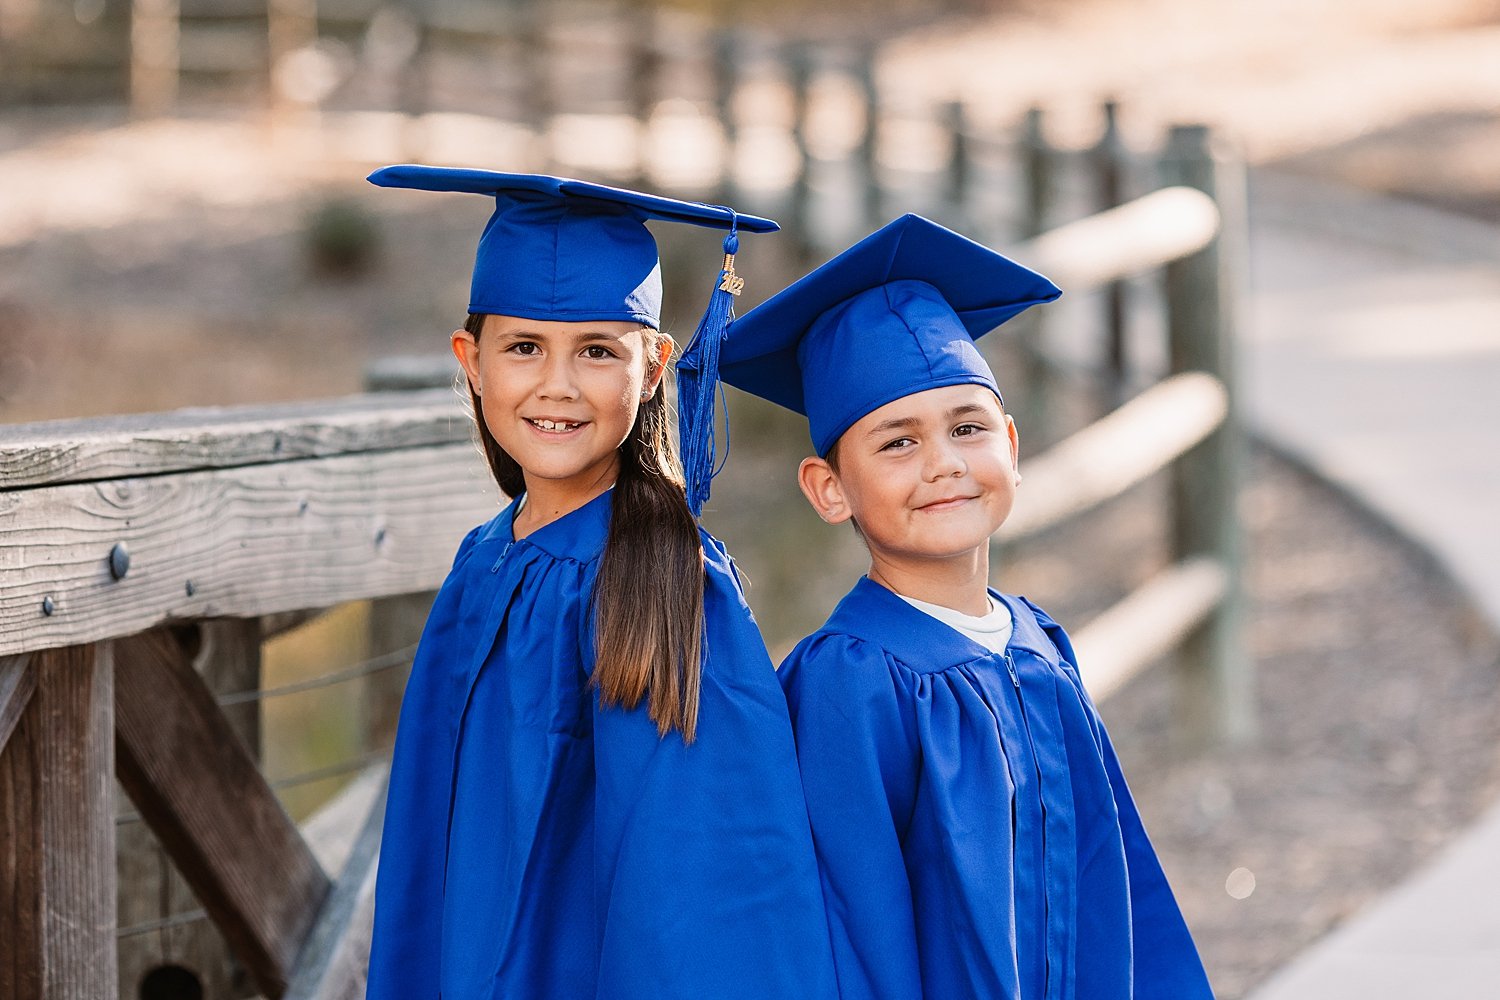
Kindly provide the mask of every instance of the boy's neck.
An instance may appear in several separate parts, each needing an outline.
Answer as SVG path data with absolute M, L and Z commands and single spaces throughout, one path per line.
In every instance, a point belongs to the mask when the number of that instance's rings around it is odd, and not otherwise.
M 874 553 L 868 575 L 871 580 L 900 595 L 951 609 L 976 617 L 988 614 L 989 545 L 983 545 L 971 552 L 949 558 L 917 561 L 893 560 Z

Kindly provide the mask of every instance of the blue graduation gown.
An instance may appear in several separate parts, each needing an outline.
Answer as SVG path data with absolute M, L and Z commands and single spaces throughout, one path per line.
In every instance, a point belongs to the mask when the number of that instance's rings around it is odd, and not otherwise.
M 863 577 L 820 630 L 801 642 L 781 667 L 820 867 L 840 994 L 844 1000 L 945 1000 L 960 997 L 976 1000 L 1198 1000 L 1213 997 L 1200 959 L 1135 808 L 1107 734 L 1080 681 L 1068 637 L 1045 613 L 1021 598 L 993 594 L 1013 612 L 1014 634 L 1003 655 L 991 652 Z
M 590 600 L 609 523 L 611 494 L 607 493 L 519 541 L 512 537 L 513 505 L 465 537 L 424 629 L 399 719 L 377 885 L 368 997 L 372 1000 L 507 998 L 752 998 L 832 995 L 832 970 L 817 872 L 784 697 L 729 558 L 719 542 L 703 532 L 706 573 L 703 671 L 697 738 L 688 746 L 675 731 L 660 739 L 643 703 L 633 710 L 603 709 L 588 681 L 594 660 Z

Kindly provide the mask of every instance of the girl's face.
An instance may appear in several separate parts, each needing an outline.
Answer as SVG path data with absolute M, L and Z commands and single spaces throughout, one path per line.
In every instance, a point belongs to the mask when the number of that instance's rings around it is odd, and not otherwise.
M 1003 412 L 994 393 L 982 386 L 967 384 L 921 391 L 880 407 L 859 420 L 838 439 L 838 473 L 824 459 L 805 459 L 800 475 L 802 489 L 825 520 L 836 523 L 852 518 L 858 525 L 873 556 L 889 563 L 913 563 L 967 556 L 985 544 L 1009 514 L 1014 500 L 1017 472 L 1018 441 L 1013 420 Z
M 454 331 L 453 348 L 481 402 L 482 419 L 497 442 L 522 467 L 529 495 L 545 494 L 548 503 L 577 507 L 614 482 L 618 472 L 618 449 L 632 430 L 640 404 L 658 389 L 671 348 L 671 340 L 635 323 L 543 321 L 490 314 L 477 341 L 465 330 Z

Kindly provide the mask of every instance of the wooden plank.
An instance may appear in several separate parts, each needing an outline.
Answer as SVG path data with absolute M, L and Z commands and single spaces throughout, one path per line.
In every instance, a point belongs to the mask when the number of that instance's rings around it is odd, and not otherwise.
M 139 996 L 142 979 L 156 967 L 170 964 L 194 975 L 206 996 L 230 998 L 251 996 L 254 992 L 238 971 L 226 941 L 207 917 L 188 883 L 144 823 L 137 821 L 120 827 L 118 848 L 120 945 L 120 996 Z M 208 620 L 173 630 L 210 691 L 217 695 L 253 690 L 260 686 L 261 622 L 256 619 Z M 260 732 L 260 702 L 249 699 L 223 708 L 233 730 L 253 758 L 259 760 Z M 129 929 L 163 925 L 160 930 L 128 934 Z M 183 919 L 195 913 L 201 914 L 197 919 Z
M 1021 461 L 1024 477 L 1014 510 L 996 535 L 998 541 L 1009 541 L 1039 533 L 1118 495 L 1156 473 L 1213 432 L 1223 419 L 1228 401 L 1223 386 L 1212 376 L 1190 371 L 1164 380 L 1118 409 L 1035 458 Z
M 6 586 L 0 592 L 0 655 L 128 635 L 166 621 L 211 617 L 248 617 L 436 588 L 445 576 L 461 535 L 497 510 L 496 490 L 473 445 L 465 443 L 407 450 L 0 493 L 0 565 L 6 568 Z M 116 581 L 108 557 L 117 544 L 130 554 L 128 572 Z
M 118 674 L 117 698 L 118 772 L 122 784 L 262 992 L 273 998 L 281 996 L 298 951 L 329 888 L 328 880 L 193 666 L 191 653 L 169 630 L 158 630 L 114 643 Z
M 385 807 L 385 782 L 383 774 L 378 791 L 367 809 L 357 837 L 339 878 L 323 907 L 297 964 L 284 1000 L 360 1000 L 365 994 L 366 977 L 373 926 L 374 889 Z
M 41 997 L 43 976 L 40 925 L 42 898 L 39 860 L 42 853 L 42 841 L 35 740 L 36 723 L 30 721 L 31 712 L 25 712 L 11 738 L 0 749 L 0 997 L 26 998 Z
M 1008 255 L 1046 275 L 1070 294 L 1147 272 L 1201 249 L 1210 243 L 1219 229 L 1219 211 L 1212 197 L 1189 187 L 1166 187 L 1119 206 L 1055 228 L 1007 250 Z
M 0 751 L 1 753 L 30 701 L 35 689 L 35 670 L 29 666 L 29 657 L 22 655 L 0 657 Z
M 1217 608 L 1227 590 L 1228 575 L 1224 567 L 1212 558 L 1198 557 L 1167 568 L 1074 634 L 1074 646 L 1083 683 L 1094 701 L 1102 701 L 1147 666 L 1167 655 Z
M 366 394 L 323 401 L 222 408 L 189 408 L 170 412 L 0 426 L 0 492 L 69 483 L 280 462 L 296 459 L 469 442 L 472 424 L 457 396 L 449 388 L 415 392 Z
M 0 996 L 88 1000 L 111 995 L 116 988 L 115 835 L 111 779 L 113 764 L 112 669 L 107 647 L 82 646 L 40 654 L 34 660 L 36 691 L 0 759 L 0 943 Z

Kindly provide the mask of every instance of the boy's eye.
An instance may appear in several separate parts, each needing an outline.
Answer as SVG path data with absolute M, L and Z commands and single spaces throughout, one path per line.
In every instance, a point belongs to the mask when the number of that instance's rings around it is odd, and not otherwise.
M 970 423 L 962 424 L 955 428 L 953 432 L 955 436 L 971 436 L 982 432 L 987 429 L 981 424 Z
M 892 440 L 881 447 L 880 451 L 889 451 L 902 450 L 915 444 L 914 440 L 909 437 L 903 437 Z
M 537 343 L 529 341 L 520 341 L 510 345 L 507 349 L 510 352 L 522 356 L 533 356 L 540 352 L 540 347 Z

